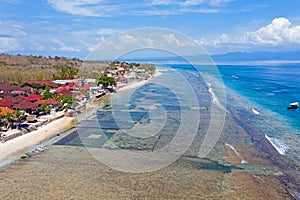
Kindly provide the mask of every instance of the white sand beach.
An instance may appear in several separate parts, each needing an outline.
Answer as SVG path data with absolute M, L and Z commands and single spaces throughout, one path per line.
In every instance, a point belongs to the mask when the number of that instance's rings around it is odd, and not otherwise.
M 38 128 L 38 130 L 33 131 L 24 135 L 17 137 L 8 141 L 4 143 L 0 143 L 0 161 L 2 161 L 9 156 L 22 150 L 28 147 L 39 143 L 48 137 L 58 133 L 63 130 L 73 125 L 73 117 L 64 117 L 59 119 L 58 119 Z
M 161 75 L 161 72 L 157 71 L 156 71 L 154 75 L 152 75 L 154 76 L 146 80 L 136 81 L 131 82 L 124 86 L 118 89 L 117 88 L 117 92 L 123 92 L 127 90 L 134 89 L 140 87 L 144 85 L 150 81 L 154 78 Z
M 0 143 L 0 161 L 4 161 L 6 158 L 23 150 L 26 148 L 39 143 L 45 139 L 61 132 L 62 132 L 68 128 L 70 128 L 75 125 L 74 124 L 75 118 L 71 117 L 62 117 L 64 118 L 57 119 L 45 125 L 40 127 L 36 130 L 20 136 L 10 140 L 4 143 Z M 124 92 L 124 91 L 140 87 L 152 80 L 152 78 L 159 76 L 161 73 L 156 71 L 156 72 L 153 77 L 152 77 L 147 80 L 136 81 L 129 83 L 121 88 L 117 89 L 117 92 Z

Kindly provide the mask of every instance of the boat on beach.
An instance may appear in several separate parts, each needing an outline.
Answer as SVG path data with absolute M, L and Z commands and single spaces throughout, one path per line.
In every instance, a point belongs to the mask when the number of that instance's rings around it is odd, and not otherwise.
M 291 102 L 287 109 L 295 109 L 299 108 L 299 103 L 297 102 L 293 102 L 292 104 Z

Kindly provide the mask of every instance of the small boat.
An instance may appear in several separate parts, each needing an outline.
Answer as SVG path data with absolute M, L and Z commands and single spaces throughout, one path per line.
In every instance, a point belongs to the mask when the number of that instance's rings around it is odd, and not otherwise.
M 297 102 L 292 102 L 294 103 L 290 103 L 290 106 L 289 104 L 288 109 L 295 109 L 299 108 L 299 103 Z
M 232 78 L 234 79 L 238 79 L 240 77 L 233 75 Z

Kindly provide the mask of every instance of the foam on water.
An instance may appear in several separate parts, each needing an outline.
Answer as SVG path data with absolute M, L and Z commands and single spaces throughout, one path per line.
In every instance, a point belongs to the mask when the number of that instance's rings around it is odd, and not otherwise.
M 242 164 L 248 163 L 244 158 L 234 147 L 234 146 L 227 143 L 224 144 L 227 146 L 234 151 L 234 152 L 241 161 L 241 165 Z
M 259 129 L 262 134 L 270 137 L 273 143 L 279 151 L 300 164 L 300 124 L 299 115 L 300 109 L 292 110 L 288 110 L 287 107 L 291 102 L 300 101 L 300 91 L 298 85 L 300 85 L 300 66 L 292 65 L 260 66 L 240 66 L 226 65 L 218 67 L 223 81 L 226 86 L 226 98 L 219 96 L 219 87 L 215 85 L 214 79 L 209 79 L 212 77 L 209 73 L 200 75 L 207 81 L 212 84 L 206 84 L 211 95 L 211 100 L 215 103 L 223 105 L 231 112 L 237 112 L 240 119 Z M 191 72 L 195 71 L 192 66 L 186 65 L 169 66 L 182 70 Z M 233 75 L 240 78 L 232 78 Z
M 256 110 L 253 108 L 251 108 L 251 111 L 256 115 L 260 115 L 260 113 Z
M 266 138 L 272 145 L 277 151 L 279 154 L 284 155 L 285 155 L 285 154 L 289 149 L 289 147 L 282 141 L 275 138 L 272 138 L 266 135 L 265 136 Z

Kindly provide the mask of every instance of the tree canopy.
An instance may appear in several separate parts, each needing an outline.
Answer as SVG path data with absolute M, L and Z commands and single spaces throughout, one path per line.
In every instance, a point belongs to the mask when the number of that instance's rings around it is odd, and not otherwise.
M 115 86 L 117 85 L 116 81 L 114 77 L 109 77 L 105 74 L 103 75 L 101 75 L 98 79 L 98 87 L 100 84 L 103 85 L 104 88 L 107 88 L 109 86 Z

